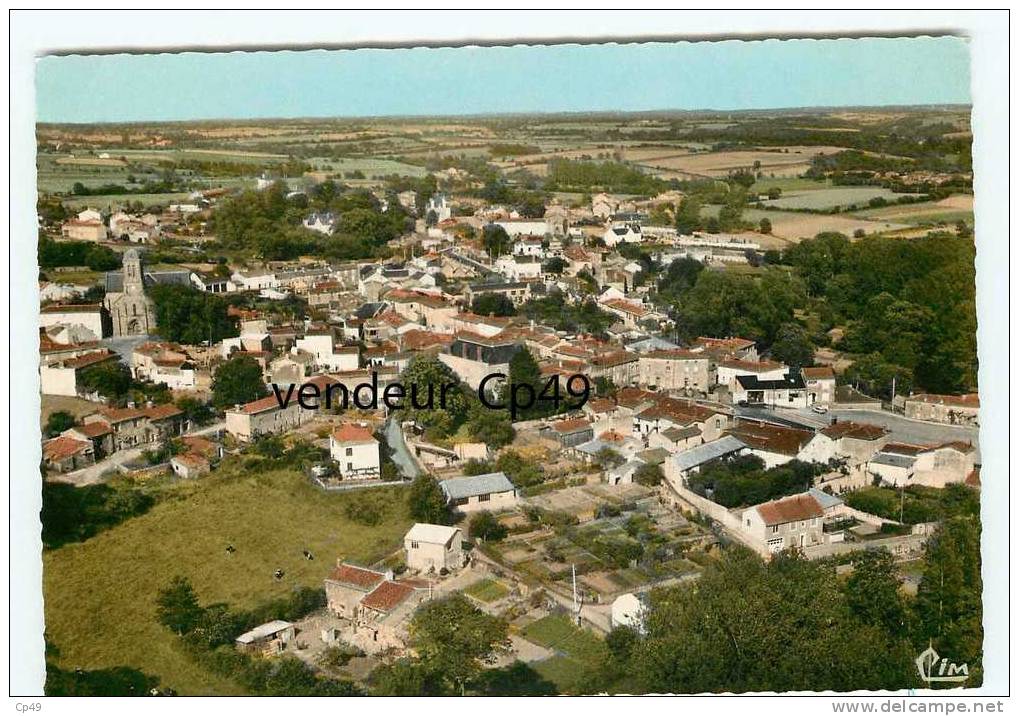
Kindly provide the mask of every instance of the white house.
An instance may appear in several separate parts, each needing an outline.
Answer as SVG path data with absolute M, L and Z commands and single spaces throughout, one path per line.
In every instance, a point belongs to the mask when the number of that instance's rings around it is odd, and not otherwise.
M 607 229 L 603 235 L 603 239 L 606 245 L 610 247 L 614 247 L 621 243 L 639 243 L 643 241 L 643 235 L 640 225 L 636 224 L 625 224 L 613 226 Z
M 967 482 L 976 472 L 976 450 L 970 443 L 952 442 L 935 446 L 922 446 L 897 443 L 888 443 L 868 461 L 866 468 L 869 474 L 879 478 L 885 483 L 896 487 L 914 485 L 942 488 L 949 484 Z
M 542 240 L 536 237 L 522 237 L 515 241 L 513 247 L 513 254 L 517 256 L 529 256 L 537 258 L 541 258 L 544 254 L 544 250 Z
M 456 527 L 423 523 L 417 523 L 405 534 L 404 543 L 406 554 L 406 561 L 408 568 L 422 572 L 439 572 L 443 569 L 451 571 L 461 568 L 464 564 L 463 546 L 463 532 Z
M 716 384 L 725 386 L 733 390 L 736 382 L 736 378 L 740 376 L 751 376 L 760 381 L 782 380 L 788 371 L 788 366 L 778 362 L 768 361 L 750 361 L 733 358 L 718 361 L 716 372 Z
M 338 465 L 339 472 L 345 479 L 366 479 L 381 477 L 381 468 L 379 444 L 368 427 L 347 423 L 333 430 L 330 436 L 330 456 Z
M 303 220 L 303 226 L 308 229 L 326 235 L 330 235 L 334 232 L 337 222 L 337 217 L 331 212 L 314 212 Z
M 297 339 L 296 344 L 297 348 L 313 355 L 317 365 L 330 371 L 340 372 L 357 370 L 360 366 L 360 352 L 358 346 L 344 346 L 335 344 L 331 329 L 310 331 L 302 338 Z
M 425 216 L 434 211 L 437 223 L 444 221 L 452 217 L 452 208 L 448 203 L 445 195 L 440 193 L 434 195 L 429 199 L 425 209 Z

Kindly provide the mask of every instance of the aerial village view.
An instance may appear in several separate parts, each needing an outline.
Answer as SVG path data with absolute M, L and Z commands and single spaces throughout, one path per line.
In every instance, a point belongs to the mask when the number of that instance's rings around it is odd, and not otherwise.
M 727 110 L 463 114 L 437 103 L 431 115 L 37 124 L 43 562 L 48 695 L 516 695 L 879 690 L 923 687 L 916 660 L 927 648 L 967 667 L 968 686 L 981 681 L 980 468 L 970 111 L 968 104 Z

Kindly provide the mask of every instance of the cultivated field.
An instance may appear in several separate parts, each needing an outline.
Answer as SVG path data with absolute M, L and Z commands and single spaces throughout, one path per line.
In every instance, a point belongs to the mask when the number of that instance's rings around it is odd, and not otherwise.
M 772 224 L 772 236 L 791 241 L 798 241 L 805 238 L 812 238 L 819 233 L 828 231 L 839 232 L 851 236 L 859 229 L 868 234 L 890 232 L 911 228 L 907 224 L 887 221 L 862 219 L 849 215 L 810 214 L 804 213 L 767 210 L 749 209 L 742 213 L 745 220 L 757 223 L 763 218 L 768 218 Z
M 959 194 L 938 201 L 885 207 L 877 209 L 870 209 L 853 212 L 855 216 L 871 220 L 891 221 L 915 225 L 935 225 L 941 223 L 948 224 L 963 221 L 972 226 L 973 222 L 973 195 Z
M 179 483 L 169 487 L 165 498 L 148 512 L 79 544 L 68 545 L 44 554 L 44 589 L 47 635 L 60 651 L 60 665 L 90 669 L 127 665 L 161 677 L 163 683 L 185 694 L 228 694 L 240 691 L 234 683 L 203 671 L 187 658 L 174 636 L 156 622 L 154 602 L 158 590 L 177 574 L 189 577 L 203 603 L 222 601 L 245 608 L 287 595 L 299 586 L 319 586 L 338 558 L 371 564 L 397 549 L 410 522 L 404 508 L 405 491 L 395 489 L 343 494 L 326 494 L 311 486 L 300 474 L 286 469 L 268 472 L 247 471 L 234 463 L 195 483 Z M 370 527 L 351 521 L 344 509 L 351 501 L 373 499 L 384 509 L 382 523 Z M 272 577 L 276 568 L 286 572 L 281 582 Z M 311 562 L 302 555 L 305 548 L 315 556 Z M 225 550 L 230 543 L 237 549 L 232 555 Z
M 723 177 L 736 170 L 754 167 L 756 162 L 761 162 L 755 169 L 770 177 L 796 177 L 809 168 L 811 158 L 820 154 L 832 154 L 845 150 L 841 147 L 827 146 L 810 147 L 802 146 L 776 147 L 771 151 L 747 150 L 695 153 L 645 161 L 641 164 L 664 178 L 701 177 Z

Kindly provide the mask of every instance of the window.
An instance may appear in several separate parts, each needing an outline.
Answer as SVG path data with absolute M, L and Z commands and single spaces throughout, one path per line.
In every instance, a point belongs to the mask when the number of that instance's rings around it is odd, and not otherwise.
M 416 541 L 412 541 L 410 546 L 411 546 L 412 549 L 418 549 L 419 547 L 419 543 Z
M 779 525 L 774 525 L 772 526 L 771 527 L 771 532 L 773 533 L 777 533 L 779 530 Z
M 481 502 L 485 502 L 490 501 L 491 494 L 484 494 L 479 496 L 478 501 Z
M 347 449 L 346 447 L 345 455 L 348 456 L 352 456 L 353 452 L 353 449 L 349 447 Z
M 353 464 L 350 462 L 348 462 L 347 465 L 347 469 L 348 471 L 352 471 L 353 469 Z

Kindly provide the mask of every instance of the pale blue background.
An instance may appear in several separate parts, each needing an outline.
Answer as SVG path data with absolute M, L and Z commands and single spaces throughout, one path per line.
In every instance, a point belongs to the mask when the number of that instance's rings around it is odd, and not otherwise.
M 630 111 L 665 109 L 738 109 L 907 104 L 966 104 L 970 102 L 969 54 L 966 40 L 955 37 L 781 40 L 582 45 L 202 53 L 44 57 L 37 62 L 37 119 L 42 122 L 88 122 L 240 118 L 476 114 L 521 112 Z

